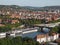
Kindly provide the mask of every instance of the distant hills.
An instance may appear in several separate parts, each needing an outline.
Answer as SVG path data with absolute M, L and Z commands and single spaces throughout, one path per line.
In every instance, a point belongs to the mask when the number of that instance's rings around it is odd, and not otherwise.
M 9 8 L 16 9 L 20 9 L 31 10 L 47 10 L 51 9 L 49 10 L 54 9 L 52 10 L 59 9 L 60 11 L 60 6 L 51 6 L 39 7 L 34 7 L 28 6 L 24 6 L 12 5 L 0 5 L 0 9 L 7 8 L 8 9 Z
M 60 6 L 48 6 L 44 7 L 41 8 L 45 9 L 59 9 L 60 11 Z

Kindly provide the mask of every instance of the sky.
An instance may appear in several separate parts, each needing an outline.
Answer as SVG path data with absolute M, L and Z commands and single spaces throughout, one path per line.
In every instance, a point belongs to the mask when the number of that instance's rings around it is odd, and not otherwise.
M 0 5 L 13 5 L 26 6 L 30 6 L 37 7 L 50 6 L 56 6 L 56 5 L 60 6 L 60 0 L 0 0 Z

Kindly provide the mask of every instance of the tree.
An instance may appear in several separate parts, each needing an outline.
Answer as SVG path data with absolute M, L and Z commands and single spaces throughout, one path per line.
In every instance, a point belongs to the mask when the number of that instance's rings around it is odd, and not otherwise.
M 51 31 L 54 32 L 58 32 L 58 27 L 54 27 L 54 29 L 53 27 Z

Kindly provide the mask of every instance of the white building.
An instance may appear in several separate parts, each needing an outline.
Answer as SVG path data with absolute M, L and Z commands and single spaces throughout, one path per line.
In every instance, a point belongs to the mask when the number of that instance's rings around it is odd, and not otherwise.
M 59 34 L 53 33 L 52 34 L 50 37 L 48 34 L 41 34 L 36 36 L 36 40 L 40 43 L 44 42 L 48 42 L 53 41 L 59 38 L 59 36 L 58 38 Z
M 33 32 L 37 32 L 38 30 L 34 28 L 29 28 L 22 30 L 22 34 L 30 33 Z
M 38 36 L 36 37 L 38 42 L 40 43 L 45 42 L 46 42 L 46 38 L 45 35 L 41 34 L 40 35 L 36 35 Z
M 37 28 L 27 28 L 25 29 L 15 30 L 7 33 L 11 34 L 9 35 L 13 37 L 19 36 L 22 36 L 22 34 L 25 34 L 33 32 L 37 32 L 38 31 Z
M 6 37 L 6 33 L 0 33 L 0 38 L 5 38 Z
M 16 30 L 11 32 L 10 33 L 11 38 L 12 37 L 21 36 L 22 32 L 21 30 Z

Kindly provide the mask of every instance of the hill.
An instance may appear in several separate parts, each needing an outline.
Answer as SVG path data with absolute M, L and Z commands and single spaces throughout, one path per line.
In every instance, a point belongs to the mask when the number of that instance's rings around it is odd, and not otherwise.
M 8 9 L 11 8 L 17 10 L 21 9 L 30 10 L 36 10 L 34 11 L 42 10 L 46 10 L 53 9 L 54 10 L 59 9 L 60 11 L 60 6 L 50 6 L 40 7 L 36 7 L 28 6 L 24 6 L 12 5 L 0 5 L 0 9 L 6 9 L 4 8 Z

